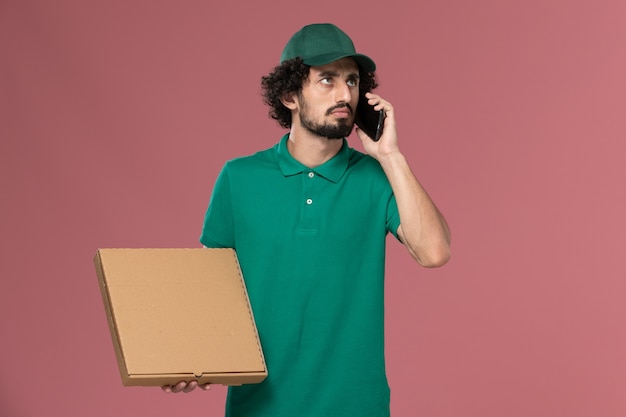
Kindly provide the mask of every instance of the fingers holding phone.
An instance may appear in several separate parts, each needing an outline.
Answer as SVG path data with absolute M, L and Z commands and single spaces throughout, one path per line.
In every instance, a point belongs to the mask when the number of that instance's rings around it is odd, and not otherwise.
M 372 156 L 376 158 L 380 152 L 384 154 L 397 150 L 397 139 L 393 106 L 387 101 L 383 99 L 379 96 L 368 92 L 360 98 L 356 113 L 355 122 L 358 127 L 357 134 L 363 143 L 365 151 Z

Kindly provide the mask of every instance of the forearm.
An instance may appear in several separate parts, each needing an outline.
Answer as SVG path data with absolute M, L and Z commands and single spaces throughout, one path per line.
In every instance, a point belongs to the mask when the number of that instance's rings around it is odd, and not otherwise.
M 403 154 L 399 152 L 394 152 L 378 159 L 389 180 L 397 202 L 401 223 L 398 234 L 412 256 L 417 262 L 426 267 L 435 267 L 445 264 L 450 256 L 450 233 L 446 221 L 411 170 Z

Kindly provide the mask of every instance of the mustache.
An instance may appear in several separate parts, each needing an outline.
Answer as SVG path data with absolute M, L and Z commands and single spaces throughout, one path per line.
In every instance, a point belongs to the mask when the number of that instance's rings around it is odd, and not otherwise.
M 349 103 L 341 103 L 339 104 L 334 106 L 327 110 L 326 115 L 331 115 L 334 110 L 339 109 L 346 108 L 350 110 L 350 113 L 353 113 L 353 110 Z

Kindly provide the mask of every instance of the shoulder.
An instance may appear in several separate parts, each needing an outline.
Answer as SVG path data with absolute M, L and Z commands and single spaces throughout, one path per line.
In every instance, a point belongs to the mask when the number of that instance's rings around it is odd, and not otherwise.
M 388 182 L 384 172 L 378 161 L 374 158 L 353 148 L 349 148 L 349 152 L 348 172 L 356 174 L 360 177 L 362 176 L 367 177 L 368 180 L 379 180 L 384 182 Z
M 224 166 L 224 170 L 230 173 L 237 173 L 242 172 L 242 173 L 271 167 L 276 165 L 277 161 L 276 150 L 276 146 L 260 151 L 250 155 L 238 157 L 227 161 Z

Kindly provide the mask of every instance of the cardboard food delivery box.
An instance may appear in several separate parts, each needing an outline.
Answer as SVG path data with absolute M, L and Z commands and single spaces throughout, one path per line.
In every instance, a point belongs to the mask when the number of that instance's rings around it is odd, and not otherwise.
M 98 249 L 94 260 L 123 386 L 160 386 L 195 380 L 200 384 L 209 383 L 236 385 L 261 382 L 268 374 L 247 293 L 235 251 L 231 249 Z

